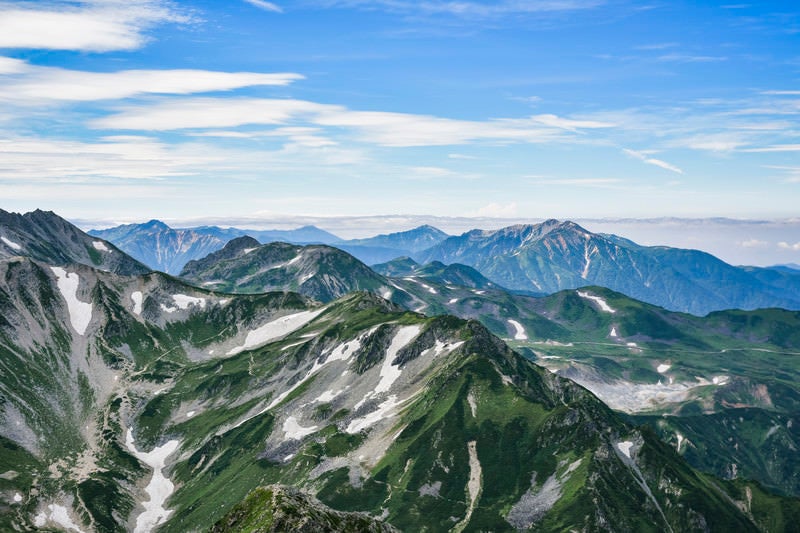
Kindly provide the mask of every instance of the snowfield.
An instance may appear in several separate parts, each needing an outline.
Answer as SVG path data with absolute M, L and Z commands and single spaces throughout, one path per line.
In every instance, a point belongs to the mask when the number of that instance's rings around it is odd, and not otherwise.
M 137 518 L 134 533 L 149 533 L 166 520 L 173 511 L 165 509 L 164 504 L 174 490 L 174 484 L 162 474 L 167 457 L 176 451 L 180 441 L 172 440 L 159 447 L 154 448 L 150 453 L 140 452 L 135 446 L 132 430 L 128 428 L 126 436 L 126 447 L 135 457 L 153 469 L 153 475 L 150 482 L 145 489 L 150 498 L 148 502 L 141 502 L 145 510 Z
M 58 288 L 67 304 L 70 317 L 70 321 L 73 329 L 81 335 L 84 335 L 92 317 L 92 304 L 79 301 L 77 297 L 77 292 L 80 285 L 80 278 L 77 273 L 67 273 L 62 267 L 51 267 L 51 269 L 56 276 Z
M 306 311 L 284 316 L 268 323 L 248 333 L 243 345 L 230 350 L 226 355 L 235 355 L 244 351 L 258 347 L 270 341 L 284 336 L 298 329 L 315 318 L 324 311 L 324 308 L 313 311 Z

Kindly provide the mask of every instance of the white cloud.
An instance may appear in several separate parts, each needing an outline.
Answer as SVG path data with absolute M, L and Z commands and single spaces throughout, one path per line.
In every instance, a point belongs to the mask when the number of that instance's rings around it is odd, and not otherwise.
M 615 123 L 586 120 L 577 120 L 569 119 L 550 114 L 537 115 L 532 117 L 533 121 L 549 126 L 563 129 L 571 131 L 576 131 L 579 129 L 588 129 L 607 128 L 614 127 Z
M 800 242 L 799 242 L 792 244 L 791 244 L 787 242 L 783 241 L 778 243 L 778 246 L 780 249 L 792 251 L 800 251 Z
M 742 241 L 738 243 L 741 247 L 748 248 L 763 248 L 768 246 L 770 244 L 766 241 L 761 240 L 752 238 L 745 241 Z
M 125 2 L 112 0 L 90 0 L 79 2 L 49 1 L 0 5 L 0 48 L 49 49 L 100 52 L 137 49 L 146 42 L 145 32 L 155 25 L 167 22 L 187 22 L 189 18 L 176 12 L 165 3 L 157 0 L 130 0 Z
M 96 128 L 135 130 L 164 131 L 197 128 L 227 128 L 251 124 L 283 124 L 294 118 L 309 114 L 318 114 L 333 106 L 329 106 L 301 100 L 281 99 L 231 98 L 227 99 L 209 98 L 188 98 L 177 101 L 165 100 L 154 105 L 122 107 L 122 112 L 92 121 L 89 125 Z
M 278 13 L 282 13 L 283 9 L 279 6 L 271 2 L 263 0 L 243 0 L 247 3 L 266 11 Z
M 568 139 L 563 131 L 566 124 L 571 132 L 586 127 L 609 127 L 594 121 L 575 121 L 550 115 L 545 121 L 530 119 L 492 119 L 484 121 L 472 121 L 424 115 L 374 111 L 355 111 L 342 106 L 287 99 L 231 98 L 187 98 L 176 101 L 165 100 L 155 104 L 122 107 L 119 113 L 91 121 L 90 126 L 97 128 L 156 131 L 191 129 L 229 128 L 247 125 L 264 124 L 323 127 L 350 131 L 360 140 L 366 143 L 396 147 L 460 145 L 480 141 L 507 143 L 540 143 Z
M 778 145 L 770 146 L 759 148 L 755 148 L 743 150 L 744 152 L 761 153 L 784 152 L 795 152 L 800 151 L 800 144 L 787 144 L 783 145 Z
M 767 91 L 762 91 L 761 94 L 766 95 L 789 96 L 800 96 L 800 90 L 769 90 Z
M 478 209 L 476 215 L 480 217 L 485 217 L 498 218 L 515 216 L 517 212 L 517 203 L 513 202 L 506 204 L 501 204 L 493 202 Z
M 129 70 L 105 73 L 80 71 L 49 67 L 34 66 L 21 61 L 7 58 L 0 58 L 0 99 L 15 101 L 27 101 L 40 102 L 44 100 L 71 101 L 88 101 L 125 98 L 145 94 L 186 94 L 215 91 L 223 91 L 252 86 L 284 86 L 304 77 L 298 73 L 273 73 L 227 72 L 182 69 L 170 70 Z
M 465 154 L 455 153 L 451 153 L 447 155 L 449 159 L 462 160 L 474 160 L 478 158 L 475 156 Z
M 649 157 L 648 153 L 646 152 L 627 149 L 623 149 L 624 153 L 647 164 L 653 165 L 679 174 L 683 174 L 683 171 L 679 168 L 662 160 Z
M 608 188 L 616 186 L 623 181 L 616 178 L 549 178 L 533 177 L 533 182 L 540 185 L 568 186 L 575 187 Z

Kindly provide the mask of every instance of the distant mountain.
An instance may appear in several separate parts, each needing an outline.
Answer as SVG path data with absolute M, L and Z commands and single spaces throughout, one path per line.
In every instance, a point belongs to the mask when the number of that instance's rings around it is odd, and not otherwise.
M 449 266 L 437 261 L 424 265 L 420 265 L 410 258 L 402 257 L 387 263 L 375 265 L 370 267 L 375 271 L 386 276 L 395 277 L 418 277 L 425 280 L 447 285 L 454 285 L 474 289 L 481 289 L 504 290 L 503 288 L 489 280 L 472 267 L 455 263 Z
M 403 256 L 409 256 L 438 244 L 450 235 L 430 225 L 424 225 L 407 231 L 379 235 L 374 237 L 363 239 L 355 239 L 329 243 L 332 245 L 346 251 L 360 260 L 368 264 L 382 263 Z
M 585 389 L 530 363 L 476 322 L 446 316 L 433 318 L 401 311 L 384 300 L 360 291 L 322 305 L 292 293 L 233 295 L 201 290 L 158 272 L 136 277 L 119 276 L 83 266 L 54 267 L 24 258 L 0 259 L 0 363 L 14 372 L 0 372 L 0 469 L 0 530 L 206 531 L 216 523 L 224 530 L 260 531 L 281 517 L 296 531 L 314 530 L 313 521 L 350 520 L 358 517 L 329 512 L 307 497 L 253 489 L 276 482 L 310 492 L 321 502 L 339 512 L 361 512 L 405 531 L 615 530 L 620 531 L 781 531 L 793 526 L 800 510 L 798 501 L 767 494 L 755 484 L 723 481 L 697 472 L 650 430 L 629 424 Z
M 23 214 L 12 213 L 0 210 L 0 259 L 18 256 L 28 257 L 52 265 L 65 265 L 76 263 L 87 265 L 103 270 L 123 274 L 141 274 L 151 271 L 148 267 L 132 258 L 112 244 L 102 239 L 93 238 L 53 212 L 38 210 Z
M 548 293 L 589 285 L 599 285 L 669 309 L 703 315 L 714 310 L 735 308 L 750 309 L 769 307 L 800 309 L 800 287 L 795 276 L 771 270 L 769 274 L 773 279 L 755 274 L 747 269 L 732 266 L 705 252 L 664 247 L 645 247 L 616 236 L 590 233 L 574 223 L 549 220 L 541 224 L 513 226 L 493 231 L 475 230 L 445 240 L 437 245 L 414 256 L 418 261 L 466 264 L 473 267 L 491 280 L 510 289 Z
M 157 219 L 141 224 L 130 224 L 102 230 L 90 230 L 89 234 L 111 241 L 133 257 L 157 270 L 177 275 L 188 261 L 202 258 L 211 253 L 220 249 L 232 239 L 246 235 L 253 237 L 263 243 L 278 241 L 297 243 L 324 243 L 338 241 L 338 237 L 313 226 L 307 226 L 292 230 L 246 230 L 234 228 L 222 228 L 214 226 L 205 226 L 194 228 L 174 229 Z
M 324 245 L 301 246 L 278 242 L 262 245 L 252 237 L 240 237 L 229 242 L 224 248 L 201 259 L 188 262 L 181 272 L 180 277 L 193 283 L 218 290 L 241 293 L 256 293 L 277 290 L 291 290 L 322 301 L 329 301 L 353 291 L 364 290 L 379 292 L 388 288 L 386 281 L 368 267 L 342 250 Z

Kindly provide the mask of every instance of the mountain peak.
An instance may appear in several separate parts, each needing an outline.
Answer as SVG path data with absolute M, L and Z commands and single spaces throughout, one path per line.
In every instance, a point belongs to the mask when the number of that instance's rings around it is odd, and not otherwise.
M 152 219 L 147 222 L 142 224 L 141 223 L 141 227 L 145 229 L 162 230 L 167 230 L 171 229 L 167 224 L 159 220 L 156 219 Z
M 262 245 L 254 238 L 250 236 L 245 235 L 245 236 L 238 237 L 231 240 L 223 247 L 223 250 L 228 251 L 239 251 L 250 248 L 256 248 Z

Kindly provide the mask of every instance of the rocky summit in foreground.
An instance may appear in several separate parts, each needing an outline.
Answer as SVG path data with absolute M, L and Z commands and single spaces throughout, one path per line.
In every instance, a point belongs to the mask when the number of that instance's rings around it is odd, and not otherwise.
M 399 530 L 379 520 L 360 513 L 345 513 L 333 510 L 308 495 L 290 487 L 273 485 L 268 487 L 260 487 L 253 490 L 244 501 L 238 504 L 209 530 L 210 533 L 244 533 L 249 532 L 280 533 L 290 531 L 303 531 L 321 533 L 393 533 Z
M 353 293 L 323 305 L 291 293 L 231 295 L 195 288 L 162 274 L 120 276 L 79 265 L 56 267 L 20 257 L 0 262 L 1 419 L 0 530 L 40 528 L 89 531 L 203 531 L 222 520 L 257 487 L 278 483 L 305 490 L 336 511 L 362 512 L 404 531 L 612 530 L 617 531 L 782 531 L 799 518 L 797 501 L 767 495 L 755 485 L 727 483 L 699 473 L 648 430 L 631 427 L 584 388 L 537 367 L 513 351 L 479 323 L 446 316 L 427 318 L 365 293 Z

